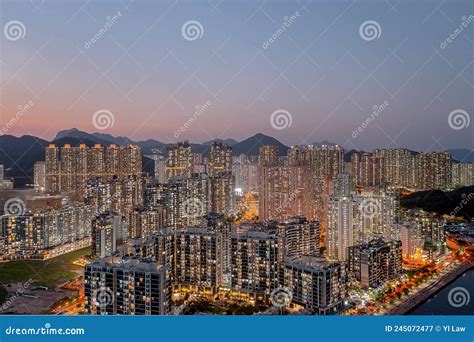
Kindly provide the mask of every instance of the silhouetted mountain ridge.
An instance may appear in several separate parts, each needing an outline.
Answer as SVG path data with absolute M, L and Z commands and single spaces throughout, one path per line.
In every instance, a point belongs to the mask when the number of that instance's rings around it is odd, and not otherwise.
M 213 142 L 219 142 L 229 146 L 232 146 L 238 143 L 239 142 L 233 139 L 214 139 L 202 143 L 202 145 L 208 145 L 208 146 L 212 145 Z
M 462 187 L 449 192 L 444 192 L 440 190 L 434 190 L 415 192 L 407 196 L 401 198 L 401 206 L 409 209 L 420 208 L 429 212 L 435 212 L 439 214 L 450 214 L 454 212 L 457 216 L 462 216 L 467 219 L 470 219 L 474 217 L 474 201 L 469 200 L 468 196 L 474 192 L 474 186 L 469 186 L 467 187 Z
M 272 137 L 259 133 L 253 136 L 246 139 L 232 146 L 232 155 L 237 156 L 242 154 L 251 155 L 258 155 L 260 147 L 264 145 L 272 145 L 277 146 L 280 155 L 286 155 L 289 147 L 283 144 L 276 139 Z

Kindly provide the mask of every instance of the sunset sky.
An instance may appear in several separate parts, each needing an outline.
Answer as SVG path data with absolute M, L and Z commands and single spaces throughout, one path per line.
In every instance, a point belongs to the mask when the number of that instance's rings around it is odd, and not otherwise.
M 114 125 L 99 132 L 127 136 L 135 140 L 156 139 L 166 143 L 186 139 L 197 142 L 218 138 L 244 139 L 259 132 L 270 135 L 289 145 L 328 140 L 348 148 L 365 149 L 402 146 L 417 150 L 442 150 L 448 148 L 474 148 L 474 16 L 474 6 L 472 1 L 272 1 L 74 1 L 2 1 L 0 6 L 2 35 L 0 39 L 0 109 L 2 127 L 15 116 L 19 119 L 3 134 L 23 135 L 28 134 L 51 140 L 59 130 L 75 127 L 90 132 L 100 131 L 93 125 L 93 114 L 101 109 L 113 113 Z M 291 126 L 276 130 L 271 123 L 271 114 L 278 110 L 286 110 L 291 117 Z M 24 37 L 16 40 L 8 39 L 5 27 L 10 21 L 20 21 L 25 27 Z M 471 123 L 459 129 L 450 128 L 449 113 L 462 109 Z M 359 27 L 368 20 L 377 22 L 381 30 L 374 39 L 363 39 Z M 182 27 L 188 20 L 200 23 L 198 39 L 183 36 Z M 177 139 L 173 134 L 194 114 L 195 108 L 211 103 Z M 354 134 L 360 125 L 370 117 L 374 107 L 384 104 L 383 108 L 361 132 Z M 16 114 L 17 108 L 30 102 L 34 104 L 21 115 Z M 98 33 L 108 22 L 112 24 L 104 33 Z M 94 34 L 99 38 L 91 44 Z M 462 31 L 455 33 L 464 24 Z

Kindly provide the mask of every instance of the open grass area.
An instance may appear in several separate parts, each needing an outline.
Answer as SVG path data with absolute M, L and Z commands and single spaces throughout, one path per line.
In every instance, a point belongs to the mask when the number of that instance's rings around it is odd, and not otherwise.
M 55 258 L 44 261 L 31 260 L 25 261 L 13 261 L 0 264 L 0 284 L 5 284 L 15 282 L 23 282 L 32 279 L 34 285 L 38 285 L 52 287 L 75 278 L 83 272 L 83 268 L 72 263 L 82 256 L 87 255 L 91 253 L 91 248 L 87 247 Z

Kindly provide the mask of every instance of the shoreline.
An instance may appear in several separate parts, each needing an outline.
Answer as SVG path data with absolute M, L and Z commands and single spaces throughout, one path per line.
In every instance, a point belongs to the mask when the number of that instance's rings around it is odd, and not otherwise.
M 470 264 L 461 264 L 454 270 L 445 275 L 434 283 L 413 296 L 408 298 L 403 302 L 398 305 L 394 308 L 387 312 L 385 315 L 407 315 L 443 289 L 461 276 L 468 271 L 474 268 L 474 265 Z

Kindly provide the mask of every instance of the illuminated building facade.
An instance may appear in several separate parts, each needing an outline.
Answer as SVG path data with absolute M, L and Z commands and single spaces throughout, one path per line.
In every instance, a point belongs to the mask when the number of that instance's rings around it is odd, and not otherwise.
M 449 152 L 433 152 L 429 153 L 420 153 L 415 156 L 415 164 L 416 184 L 419 189 L 431 189 L 450 190 L 452 187 L 452 158 Z
M 259 167 L 257 163 L 253 162 L 246 156 L 242 154 L 238 157 L 234 158 L 233 167 L 233 173 L 235 177 L 236 188 L 240 188 L 243 193 L 250 192 L 254 192 L 258 191 L 258 187 Z
M 230 214 L 234 212 L 235 206 L 235 179 L 234 175 L 230 172 L 220 172 L 210 177 L 210 206 L 211 212 Z
M 354 181 L 357 186 L 361 186 L 366 187 L 383 185 L 386 181 L 385 172 L 385 160 L 383 156 L 377 156 L 371 153 L 363 152 L 356 152 L 351 155 L 352 170 L 352 174 Z
M 145 180 L 140 176 L 127 176 L 123 177 L 115 176 L 110 177 L 93 177 L 87 182 L 84 195 L 86 203 L 95 205 L 99 213 L 107 211 L 115 212 L 122 216 L 129 217 L 129 214 L 135 207 L 143 205 L 144 201 L 143 197 L 145 184 Z
M 419 227 L 421 237 L 424 241 L 432 243 L 438 243 L 444 241 L 444 233 L 445 221 L 434 214 L 424 211 L 420 209 L 413 209 L 411 210 L 407 210 L 402 213 L 402 220 L 407 222 L 411 222 Z
M 452 163 L 452 177 L 453 187 L 456 188 L 458 187 L 474 185 L 474 163 Z
M 348 270 L 362 286 L 375 288 L 389 280 L 399 278 L 402 274 L 402 242 L 393 240 L 389 241 L 385 241 L 382 239 L 375 239 L 366 244 L 358 245 L 349 247 Z
M 166 219 L 166 210 L 164 206 L 160 205 L 159 206 L 149 207 L 136 207 L 129 212 L 128 216 L 127 221 L 129 225 L 129 229 L 128 236 L 132 238 L 140 237 L 145 238 L 150 235 L 158 232 L 165 227 Z
M 95 176 L 103 176 L 107 177 L 116 176 L 120 177 L 133 176 L 139 176 L 142 171 L 141 151 L 140 147 L 133 145 L 127 145 L 118 147 L 113 144 L 107 147 L 103 147 L 97 144 L 93 147 L 87 147 L 84 143 L 76 147 L 66 144 L 60 148 L 51 143 L 45 150 L 45 191 L 48 193 L 73 192 L 80 198 L 83 195 L 86 184 L 90 177 Z
M 189 177 L 193 172 L 193 166 L 194 162 L 193 157 L 189 143 L 187 141 L 183 142 L 180 142 L 168 148 L 168 155 L 166 171 L 166 178 L 169 179 L 175 177 Z
M 90 242 L 91 230 L 91 223 L 90 219 L 94 214 L 95 210 L 93 206 L 81 204 L 71 204 L 56 208 L 30 211 L 21 215 L 4 215 L 1 217 L 2 223 L 0 234 L 4 239 L 4 247 L 5 253 L 13 257 L 16 256 L 20 258 L 35 258 L 42 259 L 58 255 L 69 252 L 78 248 L 87 246 Z
M 402 148 L 395 149 L 378 149 L 374 150 L 373 155 L 374 157 L 383 159 L 383 178 L 389 185 L 404 187 L 412 187 L 416 185 L 415 175 L 414 158 L 415 158 L 413 152 Z
M 400 235 L 398 225 L 399 218 L 398 215 L 400 207 L 398 191 L 393 190 L 376 190 L 372 191 L 363 191 L 355 196 L 356 204 L 356 210 L 354 216 L 354 228 L 355 226 L 354 240 L 356 244 L 367 243 L 373 239 L 382 237 L 388 240 L 400 240 Z
M 312 256 L 302 256 L 286 260 L 284 266 L 284 278 L 283 283 L 285 288 L 291 291 L 293 303 L 300 305 L 311 312 L 318 315 L 326 315 L 336 313 L 342 309 L 347 295 L 347 279 L 346 268 L 343 263 L 335 262 L 330 262 L 323 258 Z
M 420 226 L 415 222 L 402 222 L 400 225 L 400 233 L 402 244 L 402 253 L 403 257 L 409 258 L 414 257 L 418 250 L 422 248 L 424 244 L 424 241 L 421 235 Z
M 209 161 L 207 167 L 207 172 L 210 177 L 214 177 L 221 173 L 228 173 L 232 172 L 232 160 L 231 156 L 232 148 L 220 142 L 214 141 L 211 146 L 210 149 Z
M 284 257 L 296 257 L 304 255 L 319 255 L 320 251 L 320 236 L 319 223 L 316 221 L 309 221 L 303 217 L 294 217 L 283 221 L 279 221 L 276 226 L 278 230 L 278 234 L 282 241 L 283 251 Z
M 164 203 L 166 207 L 167 222 L 173 229 L 183 228 L 191 226 L 199 226 L 205 223 L 204 216 L 210 212 L 210 180 L 206 173 L 200 174 L 193 174 L 189 177 L 185 178 L 175 178 L 170 180 L 166 187 Z
M 326 242 L 326 246 L 327 256 L 332 260 L 347 261 L 347 247 L 354 245 L 354 212 L 356 203 L 352 196 L 349 196 L 330 196 L 328 200 L 328 228 Z
M 34 187 L 35 191 L 39 193 L 43 193 L 45 191 L 46 187 L 46 166 L 44 161 L 39 161 L 34 164 Z
M 250 230 L 241 232 L 233 232 L 231 239 L 231 286 L 232 290 L 246 293 L 253 296 L 257 295 L 266 296 L 270 295 L 272 291 L 278 287 L 279 281 L 279 268 L 283 259 L 281 243 L 276 235 L 263 231 Z
M 312 192 L 307 190 L 311 188 L 311 181 L 310 168 L 307 166 L 281 166 L 260 166 L 259 175 L 259 216 L 260 220 L 282 220 L 296 216 L 314 217 L 314 203 L 311 199 Z
M 126 232 L 126 226 L 122 221 L 121 217 L 115 213 L 111 212 L 105 212 L 96 216 L 92 221 L 92 256 L 101 258 L 112 255 L 117 249 L 118 245 L 125 241 L 127 233 Z
M 176 233 L 175 248 L 175 268 L 174 272 L 175 282 L 179 288 L 188 286 L 198 291 L 213 294 L 217 293 L 222 283 L 223 267 L 223 250 L 222 235 L 218 233 L 210 231 L 206 228 L 189 228 Z
M 276 166 L 279 164 L 279 154 L 278 149 L 276 146 L 272 145 L 265 145 L 260 147 L 259 152 L 259 164 L 261 167 Z
M 170 271 L 168 265 L 161 265 L 155 261 L 147 259 L 139 259 L 108 257 L 97 260 L 86 266 L 84 274 L 85 312 L 90 315 L 168 315 L 171 311 L 171 289 Z

